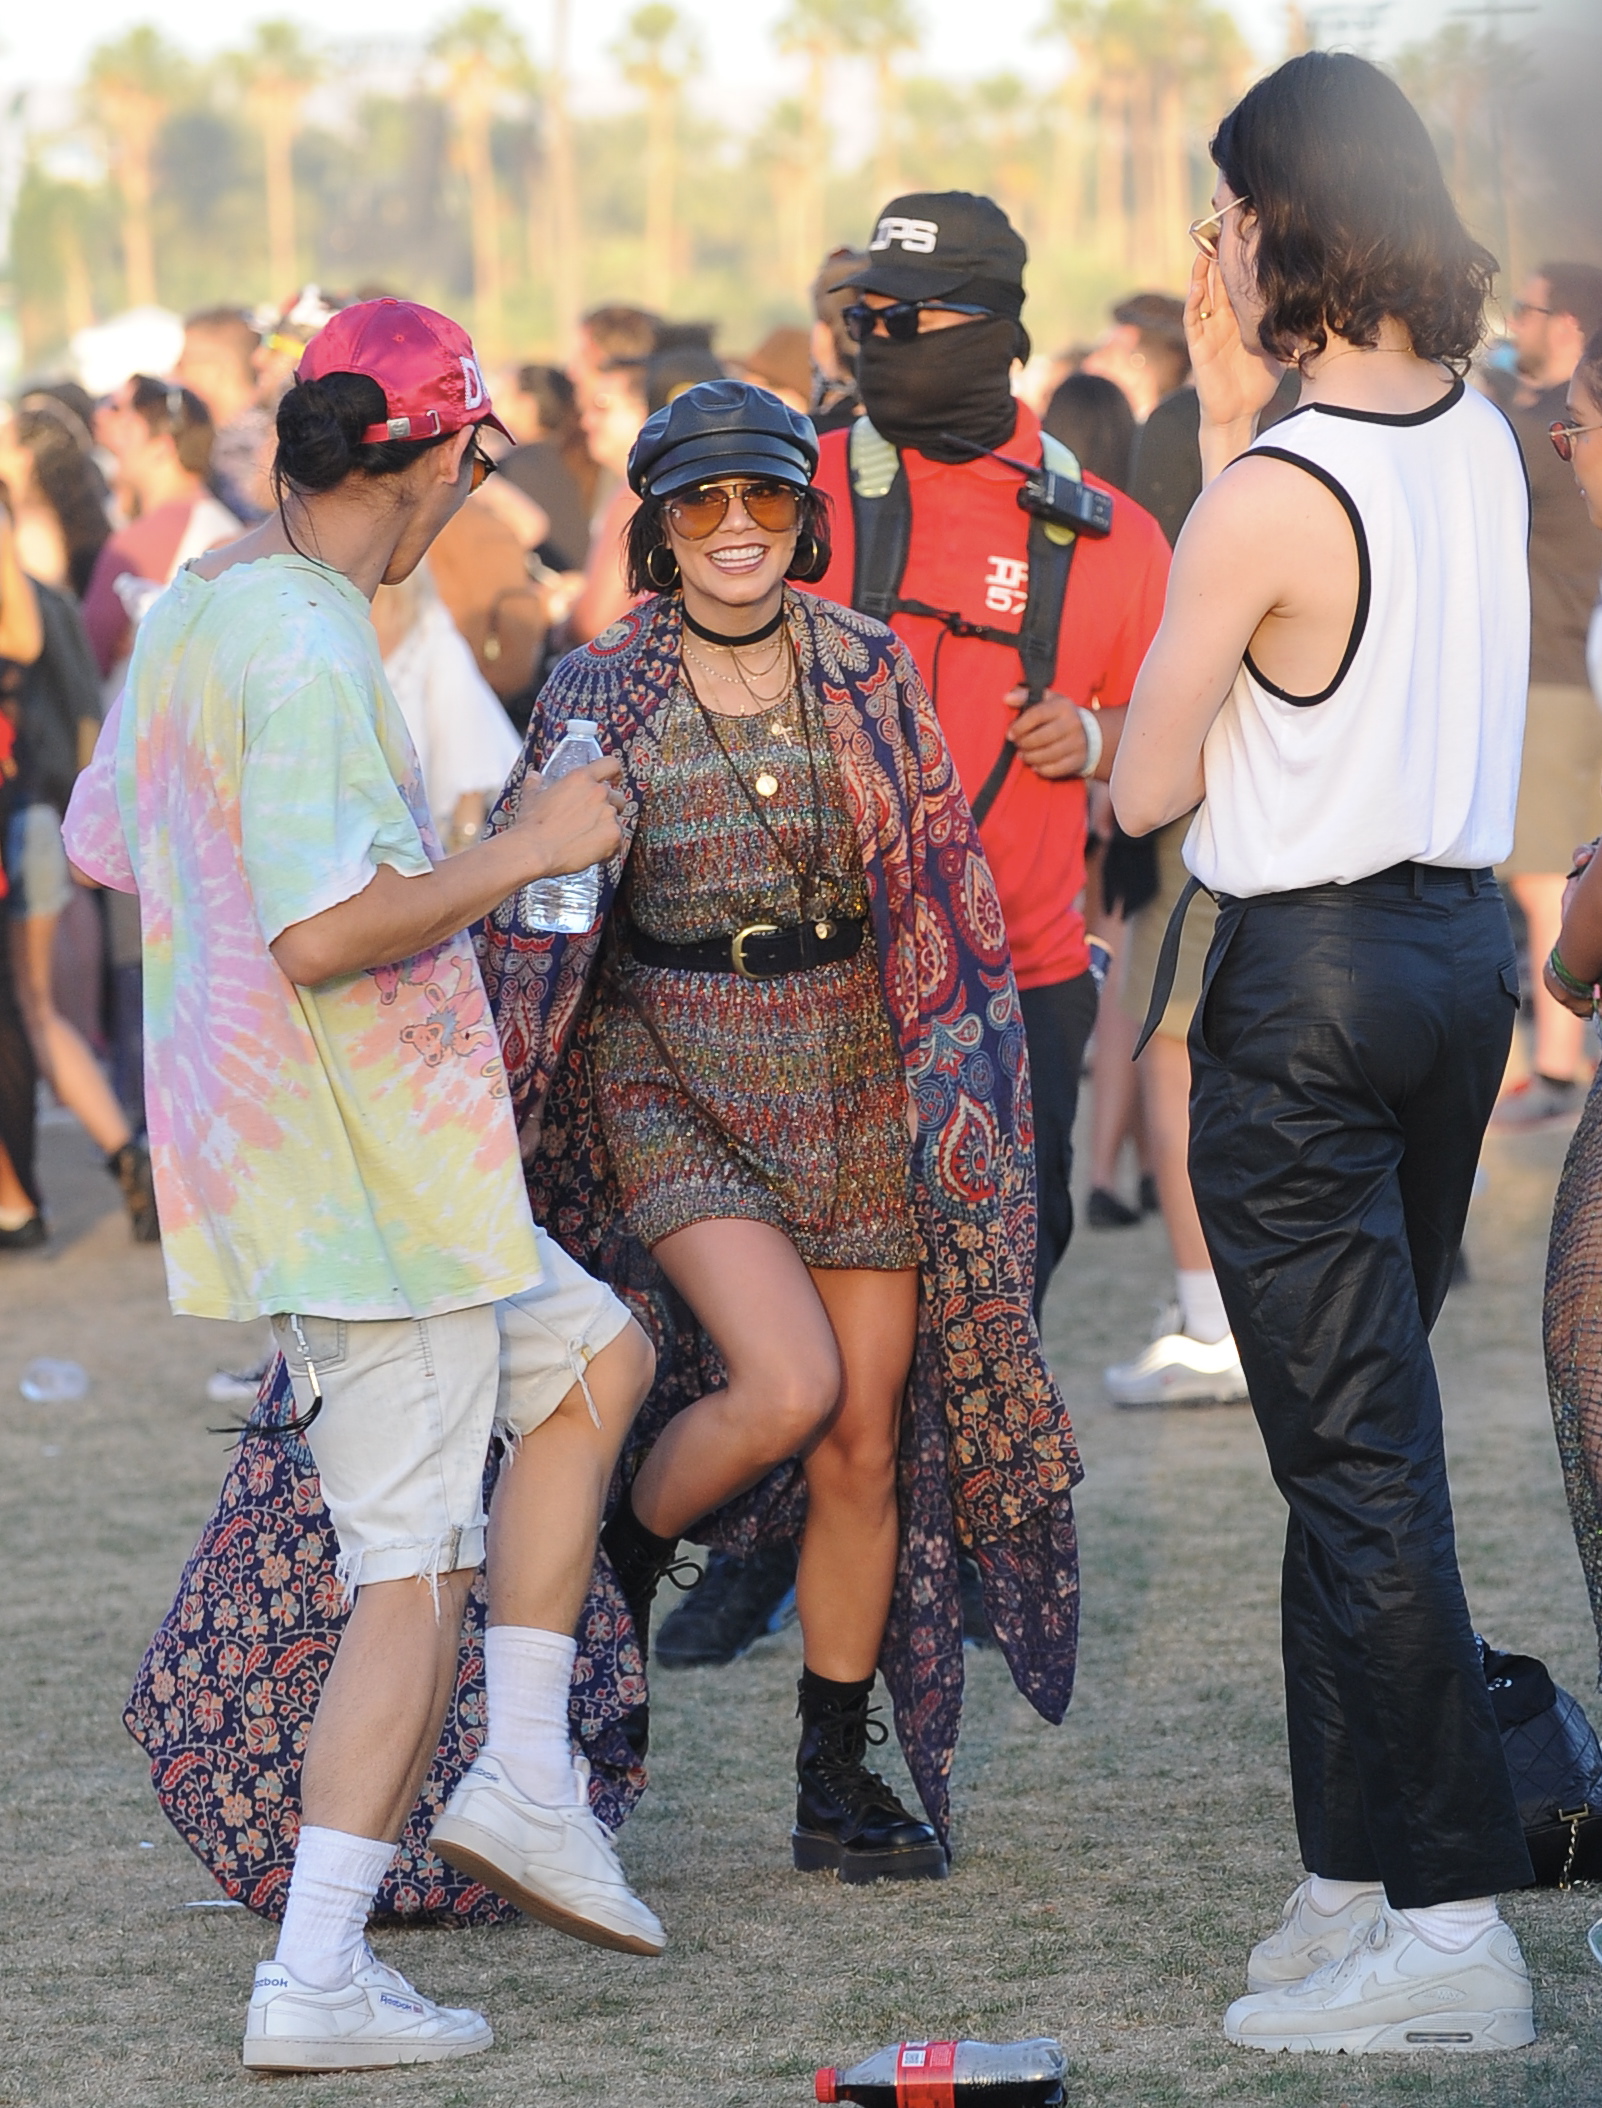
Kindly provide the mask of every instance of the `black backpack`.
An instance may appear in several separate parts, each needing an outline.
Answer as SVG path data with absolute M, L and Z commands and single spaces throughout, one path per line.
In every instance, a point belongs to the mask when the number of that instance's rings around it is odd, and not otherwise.
M 1081 533 L 1102 537 L 1110 531 L 1113 510 L 1105 494 L 1083 487 L 1078 462 L 1068 447 L 1042 432 L 1042 462 L 1020 488 L 1020 506 L 1029 514 L 1027 599 L 1020 628 L 1016 631 L 970 622 L 959 613 L 903 597 L 900 590 L 908 558 L 912 524 L 910 494 L 898 451 L 863 415 L 852 424 L 848 442 L 855 549 L 852 606 L 885 623 L 897 612 L 939 620 L 950 635 L 979 638 L 1017 649 L 1032 700 L 1044 693 L 1055 673 L 1059 634 L 1074 551 Z M 1012 767 L 1017 750 L 1007 741 L 971 805 L 976 824 L 985 820 Z M 1044 500 L 1046 494 L 1078 497 L 1071 526 L 1059 508 Z

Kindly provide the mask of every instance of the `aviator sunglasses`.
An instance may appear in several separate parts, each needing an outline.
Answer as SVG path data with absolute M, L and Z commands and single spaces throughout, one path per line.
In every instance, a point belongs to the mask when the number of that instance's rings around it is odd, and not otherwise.
M 883 307 L 873 307 L 862 301 L 846 307 L 841 315 L 844 325 L 855 342 L 864 344 L 881 324 L 890 340 L 907 343 L 919 335 L 919 314 L 926 309 L 972 317 L 987 317 L 997 312 L 987 307 L 935 298 L 920 300 L 900 300 Z
M 475 435 L 467 454 L 471 475 L 470 492 L 477 492 L 489 477 L 498 472 L 499 464 L 486 453 Z
M 799 492 L 792 486 L 775 480 L 744 483 L 712 483 L 673 495 L 665 501 L 664 510 L 675 531 L 688 541 L 699 541 L 710 537 L 726 520 L 731 499 L 737 494 L 750 520 L 761 530 L 781 535 L 797 527 L 799 516 Z

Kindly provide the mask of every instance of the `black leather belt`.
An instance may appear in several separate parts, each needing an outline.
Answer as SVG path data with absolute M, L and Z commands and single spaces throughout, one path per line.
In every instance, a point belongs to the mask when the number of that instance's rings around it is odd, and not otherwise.
M 695 972 L 732 973 L 747 979 L 766 980 L 848 959 L 861 948 L 865 927 L 862 917 L 784 925 L 755 922 L 728 936 L 681 945 L 658 940 L 630 925 L 623 939 L 631 955 L 643 965 Z

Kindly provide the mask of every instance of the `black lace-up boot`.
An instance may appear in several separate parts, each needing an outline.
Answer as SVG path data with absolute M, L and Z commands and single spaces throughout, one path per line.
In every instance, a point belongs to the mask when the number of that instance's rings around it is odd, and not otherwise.
M 643 1667 L 649 1659 L 651 1605 L 663 1578 L 671 1578 L 680 1589 L 693 1587 L 701 1575 L 692 1562 L 677 1558 L 677 1540 L 661 1537 L 647 1529 L 636 1515 L 626 1490 L 600 1533 L 600 1544 L 612 1567 L 632 1618 Z M 649 1706 L 644 1704 L 622 1724 L 630 1744 L 641 1757 L 647 1753 L 649 1741 Z
M 796 1824 L 792 1832 L 793 1862 L 800 1871 L 834 1870 L 842 1881 L 858 1884 L 884 1879 L 942 1879 L 948 1872 L 947 1856 L 932 1826 L 909 1813 L 888 1785 L 864 1762 L 869 1743 L 883 1744 L 889 1731 L 869 1714 L 873 1678 L 859 1683 L 838 1683 L 804 1669 L 798 1687 L 802 1734 L 797 1760 L 798 1787 Z

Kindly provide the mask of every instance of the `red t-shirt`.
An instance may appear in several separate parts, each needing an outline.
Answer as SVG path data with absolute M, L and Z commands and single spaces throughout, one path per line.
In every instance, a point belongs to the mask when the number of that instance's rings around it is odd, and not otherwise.
M 1021 623 L 1027 595 L 1029 516 L 1016 505 L 1019 474 L 988 458 L 948 465 L 909 451 L 901 455 L 911 495 L 912 534 L 901 594 L 988 626 L 1013 629 Z M 981 829 L 1007 923 L 1016 977 L 1021 988 L 1052 985 L 1089 970 L 1083 919 L 1077 904 L 1085 884 L 1086 790 L 1081 779 L 1047 781 L 1017 760 Z M 1169 563 L 1168 545 L 1154 519 L 1122 493 L 1113 492 L 1113 527 L 1106 539 L 1081 538 L 1073 556 L 1053 687 L 1082 706 L 1124 706 L 1161 617 Z M 979 639 L 954 637 L 932 618 L 897 615 L 894 620 L 930 689 L 963 786 L 971 799 L 987 779 L 1017 714 L 1001 698 L 1023 679 L 1016 649 Z M 816 484 L 832 498 L 833 554 L 829 569 L 816 591 L 849 605 L 855 557 L 846 429 L 824 434 Z M 1007 450 L 1026 462 L 1040 459 L 1040 427 L 1022 402 Z

